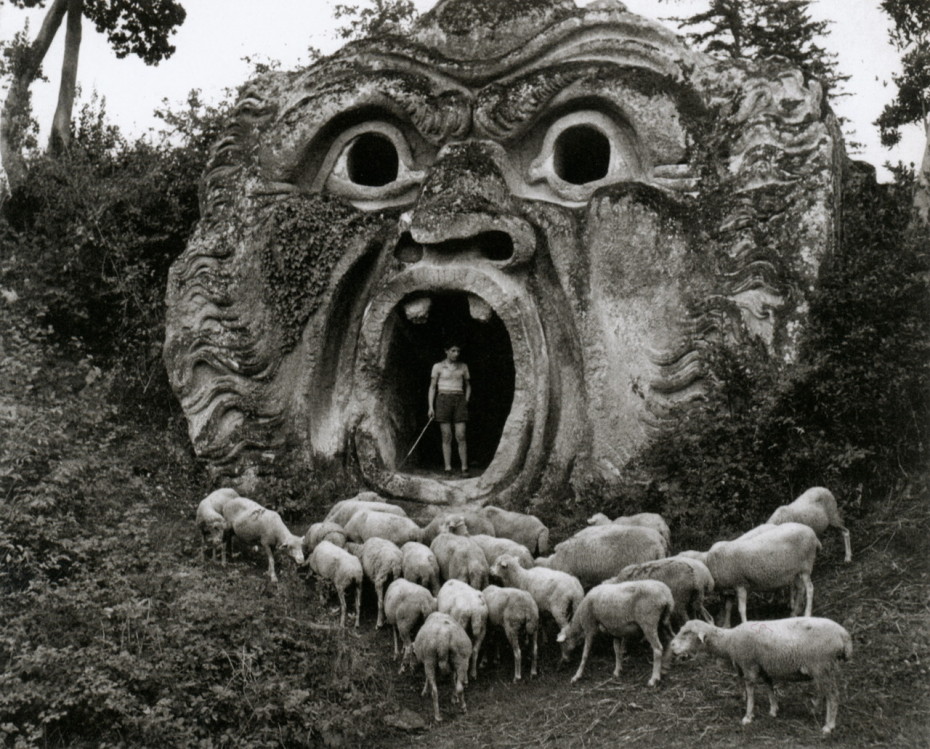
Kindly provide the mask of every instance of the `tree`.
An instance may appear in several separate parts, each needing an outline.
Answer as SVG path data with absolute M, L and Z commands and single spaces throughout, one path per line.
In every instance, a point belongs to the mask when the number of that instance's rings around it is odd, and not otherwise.
M 830 53 L 816 42 L 829 34 L 829 21 L 812 21 L 809 12 L 811 0 L 709 0 L 707 10 L 687 17 L 671 19 L 683 27 L 695 27 L 699 30 L 687 33 L 688 39 L 709 53 L 734 58 L 761 58 L 779 55 L 801 69 L 806 75 L 819 79 L 828 93 L 836 94 L 842 82 L 849 78 L 839 74 L 834 54 Z
M 894 23 L 889 32 L 891 42 L 902 55 L 902 74 L 891 76 L 898 89 L 894 100 L 886 105 L 875 124 L 879 127 L 882 143 L 889 147 L 899 142 L 903 125 L 922 124 L 926 134 L 925 147 L 922 163 L 915 180 L 913 203 L 919 217 L 926 223 L 930 217 L 930 5 L 924 0 L 883 0 L 881 6 Z
M 83 17 L 93 22 L 98 32 L 104 33 L 119 59 L 133 53 L 147 64 L 155 64 L 173 54 L 175 47 L 169 43 L 169 38 L 186 17 L 186 12 L 177 0 L 51 0 L 36 38 L 30 43 L 22 39 L 6 47 L 6 68 L 10 76 L 9 90 L 0 115 L 0 158 L 11 188 L 15 188 L 23 179 L 22 140 L 24 121 L 28 121 L 29 101 L 29 87 L 41 74 L 41 67 L 50 46 L 66 16 L 65 42 L 58 102 L 52 125 L 49 147 L 52 154 L 67 149 L 71 140 L 71 117 L 77 80 L 77 72 Z M 44 8 L 48 0 L 8 0 L 17 8 Z
M 417 17 L 418 13 L 412 0 L 366 0 L 370 5 L 355 5 L 337 4 L 334 13 L 336 19 L 345 18 L 346 22 L 337 30 L 341 38 L 352 40 L 396 30 L 406 30 Z

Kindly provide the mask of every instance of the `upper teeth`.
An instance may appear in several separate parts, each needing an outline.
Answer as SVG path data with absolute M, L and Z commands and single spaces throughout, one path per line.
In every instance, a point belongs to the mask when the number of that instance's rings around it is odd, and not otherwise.
M 421 324 L 427 322 L 432 304 L 432 298 L 426 295 L 421 295 L 405 301 L 403 305 L 404 313 L 408 320 L 416 324 Z M 481 298 L 473 294 L 467 294 L 469 313 L 472 319 L 481 322 L 486 322 L 490 321 L 494 313 L 489 304 Z

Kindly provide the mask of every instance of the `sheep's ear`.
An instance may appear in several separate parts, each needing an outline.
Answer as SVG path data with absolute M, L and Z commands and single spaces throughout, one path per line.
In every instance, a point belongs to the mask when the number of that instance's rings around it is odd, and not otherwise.
M 557 636 L 556 641 L 559 643 L 565 642 L 566 638 L 566 634 L 564 630 L 559 632 Z
M 697 636 L 700 642 L 703 643 L 705 642 L 706 634 L 705 632 L 701 631 L 697 632 Z

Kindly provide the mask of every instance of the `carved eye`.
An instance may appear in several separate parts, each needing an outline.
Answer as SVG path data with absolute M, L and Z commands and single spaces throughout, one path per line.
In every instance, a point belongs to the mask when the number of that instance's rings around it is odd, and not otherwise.
M 314 187 L 345 197 L 359 207 L 375 209 L 401 204 L 412 200 L 423 174 L 413 168 L 413 156 L 404 134 L 394 125 L 381 121 L 370 121 L 350 128 L 336 138 L 323 162 Z
M 641 168 L 635 145 L 635 137 L 629 127 L 596 110 L 583 110 L 564 115 L 551 124 L 544 138 L 539 154 L 528 169 L 529 183 L 545 182 L 557 196 L 568 202 L 584 203 L 595 189 L 603 185 L 632 179 L 640 174 Z

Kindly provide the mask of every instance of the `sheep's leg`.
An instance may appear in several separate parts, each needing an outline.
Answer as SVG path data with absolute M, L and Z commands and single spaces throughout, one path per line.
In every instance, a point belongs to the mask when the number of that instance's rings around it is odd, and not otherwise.
M 763 671 L 760 675 L 764 690 L 765 690 L 768 696 L 770 708 L 768 713 L 772 718 L 777 717 L 779 707 L 778 704 L 777 697 L 772 679 Z
M 399 654 L 399 646 L 398 637 L 399 627 L 398 623 L 395 623 L 392 628 L 394 649 L 394 660 L 396 661 Z
M 841 525 L 837 526 L 841 533 L 843 538 L 845 553 L 844 562 L 849 564 L 852 560 L 851 541 L 850 533 L 848 529 Z
M 581 660 L 578 670 L 572 678 L 571 683 L 576 683 L 582 676 L 589 656 L 593 639 L 593 633 L 591 634 L 586 634 L 583 649 Z
M 835 727 L 839 701 L 837 685 L 832 683 L 827 691 L 826 696 L 826 721 L 822 729 L 823 735 L 829 735 Z
M 808 617 L 812 615 L 814 587 L 809 573 L 801 573 L 799 577 L 804 586 L 805 592 L 805 603 L 804 616 Z
M 361 580 L 356 582 L 355 597 L 355 628 L 358 628 L 360 623 L 360 608 L 362 588 Z
M 340 623 L 340 627 L 345 627 L 347 608 L 345 594 L 345 590 L 337 586 L 337 594 L 339 599 L 341 616 Z
M 537 668 L 538 648 L 538 629 L 533 631 L 532 636 L 532 645 L 531 668 L 531 677 L 536 677 L 538 674 Z
M 731 617 L 733 601 L 733 597 L 726 594 L 724 604 L 724 615 L 722 625 L 725 629 L 731 627 Z
M 613 646 L 615 657 L 615 665 L 612 676 L 616 678 L 619 677 L 622 669 L 622 660 L 624 653 L 625 640 L 621 637 L 615 637 L 613 640 Z
M 520 644 L 520 636 L 519 625 L 515 626 L 508 621 L 505 625 L 505 632 L 512 649 L 514 660 L 514 682 L 521 680 L 522 678 L 521 664 L 522 656 Z
M 664 661 L 664 653 L 661 641 L 656 630 L 643 631 L 646 639 L 652 647 L 653 653 L 653 668 L 651 677 L 646 686 L 654 686 L 660 681 L 662 668 Z
M 378 604 L 378 608 L 376 624 L 376 628 L 380 629 L 384 623 L 384 608 L 383 604 L 384 592 L 384 581 L 379 581 L 375 586 Z
M 475 633 L 475 639 L 471 659 L 471 678 L 477 678 L 477 663 L 480 649 L 486 634 L 486 626 L 476 631 L 473 623 L 472 628 Z
M 438 697 L 438 689 L 436 681 L 436 662 L 434 656 L 428 656 L 424 662 L 425 682 L 421 696 L 425 696 L 430 689 L 435 722 L 441 722 L 442 718 L 439 710 Z
M 463 713 L 467 713 L 467 709 L 464 696 L 464 687 L 467 682 L 466 678 L 468 662 L 466 658 L 455 662 L 454 673 L 454 684 L 453 703 L 458 702 L 462 709 Z
M 741 722 L 743 725 L 747 725 L 752 722 L 754 711 L 754 680 L 747 675 L 744 675 L 744 688 L 746 699 L 746 713 Z
M 739 586 L 736 588 L 736 592 L 739 614 L 740 614 L 741 622 L 744 623 L 747 621 L 747 603 L 748 591 L 745 586 Z

